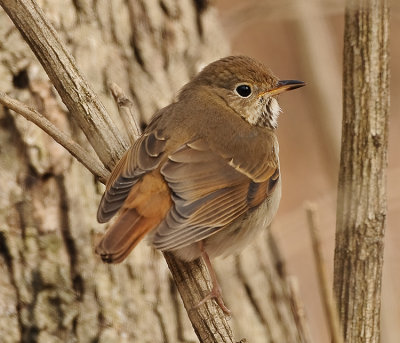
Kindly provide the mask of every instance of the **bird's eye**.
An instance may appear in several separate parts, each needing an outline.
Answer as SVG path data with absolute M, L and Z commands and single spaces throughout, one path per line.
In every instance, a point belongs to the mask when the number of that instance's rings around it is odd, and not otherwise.
M 246 84 L 240 84 L 242 85 L 238 85 L 235 90 L 238 95 L 244 98 L 246 98 L 250 96 L 252 92 L 252 90 L 250 86 Z

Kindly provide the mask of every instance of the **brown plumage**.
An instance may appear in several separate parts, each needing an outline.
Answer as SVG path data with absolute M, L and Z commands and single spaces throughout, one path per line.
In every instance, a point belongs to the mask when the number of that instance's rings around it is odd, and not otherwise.
M 167 214 L 171 207 L 172 203 L 169 188 L 157 170 L 155 170 L 145 175 L 133 185 L 126 199 L 120 209 L 120 214 L 116 221 L 106 233 L 98 246 L 96 251 L 101 252 L 109 252 L 105 254 L 100 253 L 105 262 L 116 263 L 122 262 L 130 252 L 148 232 L 155 228 Z
M 143 134 L 125 154 L 112 172 L 98 210 L 98 222 L 106 222 L 118 212 L 118 217 L 108 230 L 95 250 L 105 262 L 116 263 L 121 262 L 144 236 L 149 234 L 154 247 L 162 251 L 172 251 L 183 260 L 192 260 L 206 253 L 212 256 L 234 252 L 254 237 L 255 233 L 269 225 L 278 207 L 280 196 L 280 176 L 278 146 L 275 130 L 280 109 L 275 97 L 277 93 L 305 85 L 298 81 L 278 81 L 266 67 L 248 57 L 238 56 L 224 58 L 209 65 L 182 89 L 175 102 L 157 112 Z

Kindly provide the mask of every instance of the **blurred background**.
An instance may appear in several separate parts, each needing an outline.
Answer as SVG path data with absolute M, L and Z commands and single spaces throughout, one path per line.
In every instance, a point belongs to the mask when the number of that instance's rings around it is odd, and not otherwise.
M 264 0 L 243 1 L 233 0 L 217 0 L 216 4 L 226 37 L 230 40 L 232 53 L 249 55 L 265 63 L 280 79 L 297 79 L 307 82 L 306 87 L 280 97 L 280 104 L 283 110 L 280 120 L 278 134 L 280 146 L 281 169 L 283 177 L 283 194 L 280 208 L 273 225 L 273 230 L 286 260 L 289 273 L 297 278 L 313 340 L 317 342 L 328 342 L 329 338 L 321 304 L 305 211 L 305 202 L 315 202 L 319 208 L 320 227 L 326 263 L 331 283 L 333 278 L 333 261 L 335 230 L 336 202 L 341 133 L 342 105 L 342 61 L 345 2 L 336 0 L 312 0 L 307 1 L 289 0 L 272 1 Z M 397 151 L 400 134 L 399 116 L 396 110 L 400 105 L 399 89 L 400 85 L 400 47 L 395 36 L 400 33 L 400 1 L 393 1 L 391 7 L 391 109 L 389 135 L 388 207 L 383 284 L 382 317 L 382 342 L 397 342 L 400 335 L 400 277 L 398 264 L 400 260 L 400 232 L 397 224 L 400 220 L 400 156 Z

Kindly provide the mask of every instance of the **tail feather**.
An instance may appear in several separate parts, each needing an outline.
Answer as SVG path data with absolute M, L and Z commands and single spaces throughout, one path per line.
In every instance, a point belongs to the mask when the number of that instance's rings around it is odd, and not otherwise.
M 153 172 L 144 176 L 141 180 L 134 185 L 123 205 L 119 215 L 115 223 L 108 228 L 105 234 L 95 249 L 96 253 L 100 255 L 103 261 L 109 263 L 119 263 L 123 261 L 132 250 L 143 238 L 148 232 L 156 228 L 163 219 L 170 208 L 172 202 L 168 188 L 165 182 L 159 173 Z
M 139 215 L 135 209 L 129 209 L 122 214 L 113 225 L 109 228 L 104 236 L 97 246 L 95 252 L 99 254 L 103 261 L 109 263 L 119 263 L 123 261 L 132 250 L 143 238 L 151 230 L 158 224 L 155 220 L 155 218 L 146 218 Z

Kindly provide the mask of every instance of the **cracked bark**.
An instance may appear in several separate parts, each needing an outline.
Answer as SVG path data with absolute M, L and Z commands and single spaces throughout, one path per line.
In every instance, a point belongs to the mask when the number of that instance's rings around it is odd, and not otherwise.
M 93 253 L 93 246 L 97 236 L 104 228 L 95 222 L 97 205 L 100 198 L 101 188 L 92 175 L 43 132 L 13 112 L 0 108 L 0 240 L 0 272 L 5 276 L 0 279 L 0 331 L 5 342 L 178 342 L 194 341 L 195 337 L 161 256 L 142 243 L 134 252 L 127 263 L 117 266 L 103 265 Z M 106 87 L 111 80 L 129 92 L 145 123 L 157 109 L 169 103 L 175 93 L 202 65 L 227 53 L 228 49 L 219 33 L 214 11 L 206 1 L 102 1 L 53 1 L 45 3 L 45 10 L 91 84 L 119 128 L 123 126 Z M 301 326 L 297 327 L 296 314 L 291 311 L 291 301 L 285 275 L 278 273 L 274 254 L 269 250 L 267 238 L 260 241 L 257 253 L 251 251 L 236 260 L 250 265 L 238 278 L 233 258 L 217 262 L 217 271 L 228 303 L 237 315 L 231 320 L 238 336 L 246 336 L 249 342 L 279 341 L 307 342 Z M 51 121 L 85 147 L 90 147 L 78 124 L 58 100 L 48 79 L 4 12 L 0 12 L 0 54 L 0 89 L 29 104 L 48 116 Z M 201 336 L 203 342 L 224 341 L 224 337 L 214 339 Z M 251 321 L 240 315 L 245 310 Z M 213 311 L 213 307 L 207 304 L 205 311 Z M 259 301 L 258 311 L 251 305 Z M 102 160 L 110 165 L 106 155 Z
M 380 313 L 384 239 L 387 209 L 386 200 L 386 179 L 388 132 L 389 102 L 389 13 L 387 1 L 374 0 L 362 1 L 348 0 L 345 21 L 344 76 L 343 86 L 344 92 L 341 161 L 340 168 L 337 207 L 337 220 L 334 271 L 334 285 L 345 342 L 380 342 Z

